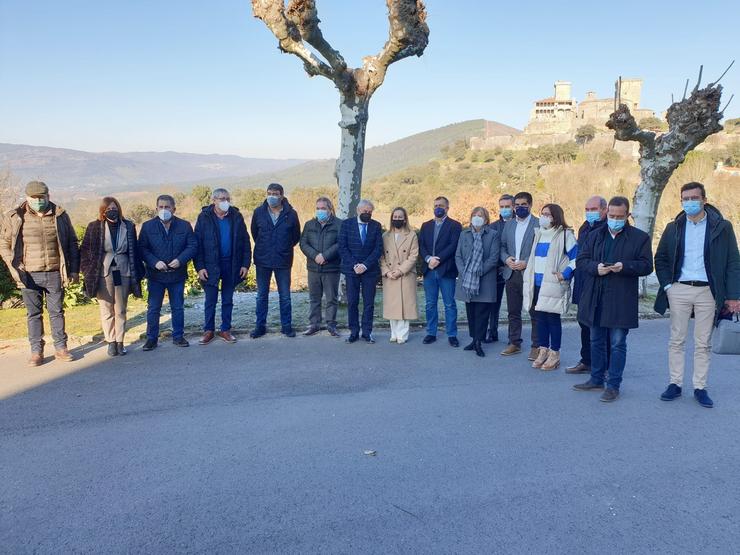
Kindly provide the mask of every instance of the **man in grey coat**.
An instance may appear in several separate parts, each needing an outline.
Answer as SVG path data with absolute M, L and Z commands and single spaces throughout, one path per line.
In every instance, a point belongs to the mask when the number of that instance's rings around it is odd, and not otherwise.
M 507 300 L 509 344 L 501 353 L 504 357 L 521 353 L 522 335 L 523 276 L 534 242 L 534 231 L 539 225 L 539 221 L 530 214 L 533 200 L 531 194 L 527 192 L 519 192 L 514 197 L 514 209 L 515 217 L 504 225 L 501 241 L 500 257 L 504 264 L 503 273 L 506 283 L 505 287 Z M 531 318 L 531 340 L 532 344 L 528 360 L 536 360 L 539 346 L 534 308 L 527 307 Z
M 320 331 L 322 319 L 322 297 L 326 299 L 326 320 L 328 332 L 334 337 L 338 337 L 336 317 L 338 290 L 340 278 L 340 259 L 338 247 L 338 237 L 342 221 L 335 216 L 333 204 L 329 198 L 321 197 L 316 200 L 315 217 L 305 223 L 300 239 L 300 247 L 307 260 L 307 266 L 310 303 L 309 327 L 303 335 L 312 336 Z

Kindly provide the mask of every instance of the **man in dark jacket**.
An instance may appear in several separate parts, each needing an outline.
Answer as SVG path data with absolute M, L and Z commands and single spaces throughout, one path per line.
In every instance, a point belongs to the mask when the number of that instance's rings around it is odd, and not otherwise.
M 291 272 L 295 245 L 299 242 L 301 229 L 298 215 L 284 196 L 284 188 L 279 184 L 273 183 L 267 186 L 267 196 L 265 202 L 254 210 L 251 222 L 251 232 L 254 243 L 254 261 L 256 268 L 257 291 L 255 328 L 250 335 L 254 339 L 266 334 L 266 324 L 270 281 L 274 273 L 278 290 L 282 333 L 288 337 L 296 337 L 292 325 L 292 311 L 290 291 L 291 283 Z
M 607 205 L 606 199 L 600 196 L 593 196 L 587 200 L 585 207 L 585 220 L 578 230 L 578 252 L 582 251 L 590 234 L 606 225 Z M 581 342 L 580 359 L 578 363 L 566 368 L 565 372 L 569 374 L 591 374 L 591 355 L 590 328 L 579 323 L 581 334 Z M 578 304 L 583 286 L 583 282 L 586 277 L 577 265 L 574 274 L 572 297 L 572 304 Z M 609 351 L 609 345 L 607 341 L 607 351 Z
M 671 401 L 681 396 L 685 364 L 685 343 L 692 312 L 695 319 L 694 330 L 694 361 L 693 378 L 694 398 L 703 406 L 709 408 L 714 405 L 706 390 L 711 353 L 711 335 L 721 311 L 740 312 L 740 257 L 735 234 L 731 223 L 723 218 L 719 210 L 707 203 L 704 184 L 691 182 L 681 186 L 682 211 L 666 228 L 662 235 L 655 257 L 655 267 L 660 286 L 654 309 L 663 315 L 670 304 L 671 335 L 669 343 L 669 385 L 660 398 L 665 401 Z
M 338 337 L 336 317 L 340 269 L 340 261 L 338 239 L 342 221 L 335 216 L 333 204 L 329 198 L 321 197 L 316 200 L 315 217 L 306 222 L 300 239 L 300 248 L 306 257 L 310 304 L 309 327 L 304 334 L 308 336 L 314 335 L 321 330 L 322 315 L 321 311 L 322 297 L 326 298 L 326 315 L 327 329 L 331 336 Z
M 380 270 L 379 261 L 383 251 L 382 229 L 380 223 L 372 219 L 373 205 L 369 200 L 361 200 L 357 207 L 357 216 L 344 220 L 340 228 L 339 241 L 339 251 L 341 259 L 341 271 L 345 276 L 347 289 L 349 337 L 345 340 L 349 343 L 355 343 L 360 337 L 359 300 L 361 293 L 363 298 L 362 337 L 368 343 L 376 342 L 372 335 L 376 287 Z
M 626 339 L 629 329 L 638 328 L 639 277 L 650 275 L 653 267 L 650 238 L 647 233 L 628 224 L 629 202 L 625 197 L 614 197 L 609 201 L 607 213 L 607 225 L 591 233 L 577 259 L 577 267 L 581 268 L 585 277 L 578 307 L 578 321 L 591 329 L 591 377 L 589 381 L 573 386 L 578 391 L 604 390 L 600 400 L 608 403 L 617 399 L 626 361 L 627 348 Z M 607 365 L 607 341 L 611 342 L 611 357 Z M 605 391 L 603 383 L 608 369 L 608 382 Z
M 77 238 L 69 216 L 64 209 L 49 200 L 49 191 L 45 182 L 33 181 L 26 185 L 26 200 L 21 205 L 7 213 L 3 219 L 0 235 L 0 255 L 5 262 L 11 275 L 20 289 L 27 312 L 28 337 L 31 348 L 30 366 L 40 366 L 44 360 L 43 306 L 45 298 L 54 343 L 56 359 L 67 362 L 75 360 L 67 348 L 63 302 L 65 285 L 77 282 L 79 276 L 80 256 Z
M 502 300 L 506 282 L 504 278 L 503 271 L 504 264 L 499 259 L 499 266 L 497 276 L 497 289 L 496 300 L 492 308 L 488 325 L 488 330 L 483 343 L 493 343 L 498 341 L 498 329 Z M 505 223 L 513 219 L 514 199 L 513 195 L 505 194 L 499 198 L 499 217 L 496 221 L 491 223 L 489 227 L 496 232 L 499 237 L 502 235 Z
M 164 295 L 167 291 L 171 311 L 173 344 L 185 348 L 190 344 L 184 337 L 184 289 L 187 276 L 187 264 L 195 257 L 197 250 L 197 240 L 190 223 L 174 216 L 176 209 L 174 197 L 167 195 L 160 195 L 157 199 L 157 216 L 143 223 L 139 238 L 139 247 L 146 271 L 148 291 L 147 326 L 147 338 L 142 350 L 150 351 L 157 347 L 159 335 L 159 323 Z
M 204 334 L 199 342 L 202 346 L 210 343 L 215 337 L 215 316 L 220 281 L 221 291 L 221 327 L 217 335 L 226 342 L 232 344 L 237 340 L 231 332 L 234 290 L 239 283 L 245 279 L 251 262 L 251 243 L 244 219 L 238 209 L 230 204 L 230 194 L 226 189 L 218 188 L 213 191 L 210 205 L 203 208 L 196 221 L 195 234 L 198 240 L 198 247 L 194 262 L 196 271 L 205 291 L 205 311 Z
M 460 346 L 457 336 L 457 307 L 455 299 L 455 287 L 457 272 L 455 261 L 455 254 L 462 227 L 460 222 L 448 217 L 449 200 L 441 195 L 434 200 L 434 218 L 422 224 L 419 237 L 419 247 L 420 255 L 424 262 L 423 268 L 427 330 L 423 343 L 428 344 L 435 342 L 438 328 L 438 298 L 441 291 L 445 312 L 445 329 L 449 344 L 454 347 Z

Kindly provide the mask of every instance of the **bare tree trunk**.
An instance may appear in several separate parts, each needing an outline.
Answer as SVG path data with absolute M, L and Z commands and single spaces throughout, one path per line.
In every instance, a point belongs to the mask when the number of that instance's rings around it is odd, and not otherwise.
M 339 124 L 341 131 L 341 141 L 340 154 L 336 163 L 335 174 L 339 188 L 337 216 L 344 219 L 353 214 L 360 199 L 364 158 L 366 131 L 368 116 L 369 98 L 364 96 L 351 96 L 341 93 L 340 109 L 342 118 Z

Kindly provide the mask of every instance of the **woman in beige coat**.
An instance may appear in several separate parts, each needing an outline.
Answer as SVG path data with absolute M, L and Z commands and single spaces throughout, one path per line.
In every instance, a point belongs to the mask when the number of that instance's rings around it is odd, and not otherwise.
M 417 283 L 416 264 L 419 251 L 417 234 L 409 227 L 407 211 L 400 207 L 394 209 L 391 216 L 391 229 L 383 234 L 383 253 L 380 259 L 380 264 L 383 286 L 383 317 L 390 320 L 391 334 L 390 341 L 402 344 L 408 340 L 410 320 L 418 318 L 416 293 Z

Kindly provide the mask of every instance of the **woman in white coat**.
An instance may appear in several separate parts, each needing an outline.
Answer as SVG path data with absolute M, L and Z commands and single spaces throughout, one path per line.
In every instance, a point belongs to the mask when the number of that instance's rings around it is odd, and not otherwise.
M 418 238 L 415 232 L 410 228 L 407 213 L 404 208 L 398 207 L 393 210 L 390 221 L 391 229 L 383 234 L 383 253 L 380 260 L 383 288 L 383 317 L 390 320 L 391 336 L 389 341 L 403 344 L 408 340 L 410 321 L 418 318 L 416 289 L 417 285 L 416 264 L 419 252 Z
M 574 233 L 567 225 L 562 208 L 556 204 L 547 204 L 542 208 L 540 216 L 540 227 L 535 230 L 534 247 L 531 252 L 524 276 L 524 305 L 526 309 L 534 308 L 537 321 L 539 341 L 540 345 L 538 355 L 532 366 L 544 370 L 554 370 L 559 367 L 562 331 L 561 316 L 567 313 L 570 306 L 571 290 L 571 280 L 575 267 L 578 247 Z

